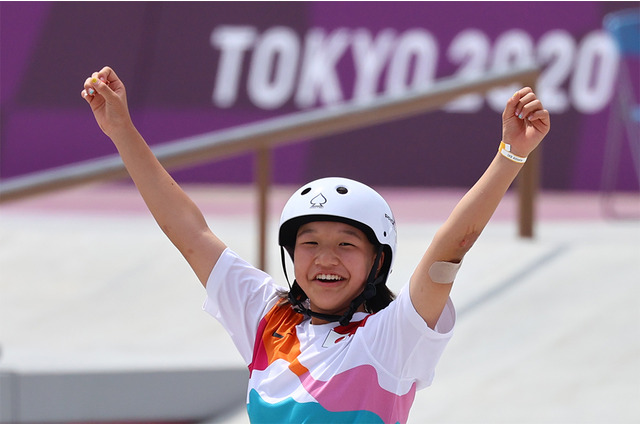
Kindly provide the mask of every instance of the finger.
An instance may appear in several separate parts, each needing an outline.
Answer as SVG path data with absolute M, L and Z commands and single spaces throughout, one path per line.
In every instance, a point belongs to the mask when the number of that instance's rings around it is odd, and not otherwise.
M 98 73 L 97 72 L 95 77 L 101 80 L 107 84 L 110 84 L 111 82 L 118 81 L 119 79 L 117 75 L 113 69 L 107 66 L 105 66 Z
M 89 95 L 93 95 L 98 94 L 104 97 L 107 102 L 111 101 L 117 96 L 111 88 L 106 82 L 106 78 L 102 76 L 101 77 L 98 73 L 94 73 L 94 76 L 89 79 L 89 89 L 86 89 Z M 94 89 L 94 93 L 90 92 Z
M 531 91 L 520 98 L 518 104 L 515 109 L 514 115 L 521 119 L 527 116 L 527 114 L 531 112 L 533 107 L 532 105 L 537 99 L 536 95 Z
M 527 96 L 528 94 L 533 92 L 530 87 L 523 87 L 514 93 L 514 94 L 507 102 L 505 109 L 503 113 L 503 118 L 508 118 L 514 116 L 518 116 L 520 112 L 518 108 L 523 97 Z
M 86 79 L 84 84 L 84 88 L 83 92 L 87 95 L 85 96 L 94 96 L 96 92 L 91 82 L 92 80 L 92 78 L 91 77 Z
M 533 112 L 529 115 L 527 116 L 527 120 L 530 121 L 539 121 L 543 123 L 544 124 L 549 124 L 550 120 L 550 116 L 549 111 L 544 109 L 540 109 Z
M 531 115 L 535 112 L 541 110 L 543 110 L 543 107 L 541 101 L 537 99 L 533 99 L 533 100 L 529 102 L 523 106 L 519 115 L 519 118 L 529 117 Z
M 114 80 L 118 77 L 115 77 L 115 73 L 110 73 L 110 68 L 106 67 L 104 67 L 101 71 L 97 72 L 93 72 L 91 75 L 90 80 L 99 80 L 103 82 L 108 85 L 110 84 L 109 77 L 111 75 L 113 75 L 111 80 Z
M 503 120 L 506 119 L 510 118 L 515 115 L 515 112 L 519 102 L 520 97 L 519 92 L 520 91 L 516 91 L 513 96 L 508 99 L 506 104 L 505 109 L 503 112 Z

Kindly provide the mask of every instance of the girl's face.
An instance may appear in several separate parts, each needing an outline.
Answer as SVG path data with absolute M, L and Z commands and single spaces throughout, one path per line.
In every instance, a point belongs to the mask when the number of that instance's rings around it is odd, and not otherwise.
M 312 311 L 329 314 L 340 315 L 347 310 L 351 301 L 360 294 L 373 265 L 376 255 L 374 246 L 362 231 L 350 225 L 338 222 L 310 222 L 300 227 L 297 234 L 294 252 L 294 269 L 297 282 L 309 298 Z M 326 322 L 314 317 L 311 321 L 315 324 Z

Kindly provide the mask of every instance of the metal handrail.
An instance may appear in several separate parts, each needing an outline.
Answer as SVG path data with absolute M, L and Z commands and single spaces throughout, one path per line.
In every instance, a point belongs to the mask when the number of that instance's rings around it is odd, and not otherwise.
M 165 168 L 174 170 L 252 151 L 258 151 L 257 171 L 259 195 L 260 243 L 260 266 L 265 267 L 266 208 L 270 174 L 270 149 L 276 146 L 297 141 L 322 137 L 413 116 L 436 109 L 466 94 L 486 92 L 497 87 L 515 83 L 534 87 L 541 70 L 535 66 L 509 72 L 490 73 L 474 80 L 455 77 L 438 80 L 429 88 L 397 96 L 381 96 L 364 104 L 349 103 L 327 108 L 296 113 L 228 129 L 180 139 L 170 142 L 153 146 L 152 151 Z M 0 181 L 0 203 L 7 202 L 91 182 L 120 179 L 128 175 L 120 156 L 116 154 Z M 527 163 L 521 173 L 519 235 L 530 238 L 533 234 L 533 207 L 539 166 L 536 153 Z

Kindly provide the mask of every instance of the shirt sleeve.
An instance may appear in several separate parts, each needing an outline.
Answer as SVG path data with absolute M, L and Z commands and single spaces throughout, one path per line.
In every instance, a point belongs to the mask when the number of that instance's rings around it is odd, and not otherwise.
M 277 293 L 279 289 L 275 284 L 271 276 L 251 265 L 242 259 L 234 252 L 227 248 L 216 263 L 208 279 L 206 286 L 207 295 L 202 309 L 217 319 L 227 331 L 247 365 L 251 363 L 255 338 L 260 321 L 268 311 L 280 299 Z
M 371 317 L 367 324 L 373 326 L 366 332 L 369 348 L 374 358 L 392 374 L 400 379 L 416 381 L 418 389 L 429 386 L 433 379 L 436 366 L 447 344 L 452 337 L 456 316 L 453 304 L 449 298 L 434 329 L 430 328 L 416 310 L 411 302 L 409 289 L 407 284 L 395 300 L 386 308 Z

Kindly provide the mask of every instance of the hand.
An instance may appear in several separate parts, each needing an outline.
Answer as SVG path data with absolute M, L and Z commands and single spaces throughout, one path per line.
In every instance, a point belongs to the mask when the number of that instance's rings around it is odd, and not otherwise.
M 550 116 L 548 111 L 544 109 L 541 102 L 536 96 L 530 87 L 526 87 L 519 90 L 508 100 L 502 116 L 503 126 L 503 142 L 511 145 L 511 151 L 516 155 L 523 157 L 527 157 L 538 145 L 549 131 L 550 127 Z
M 81 93 L 82 97 L 88 102 L 98 124 L 105 134 L 110 137 L 114 136 L 120 131 L 127 131 L 133 126 L 128 109 L 127 103 L 125 86 L 112 69 L 106 66 L 98 72 L 94 72 L 91 77 L 85 79 L 84 88 Z

